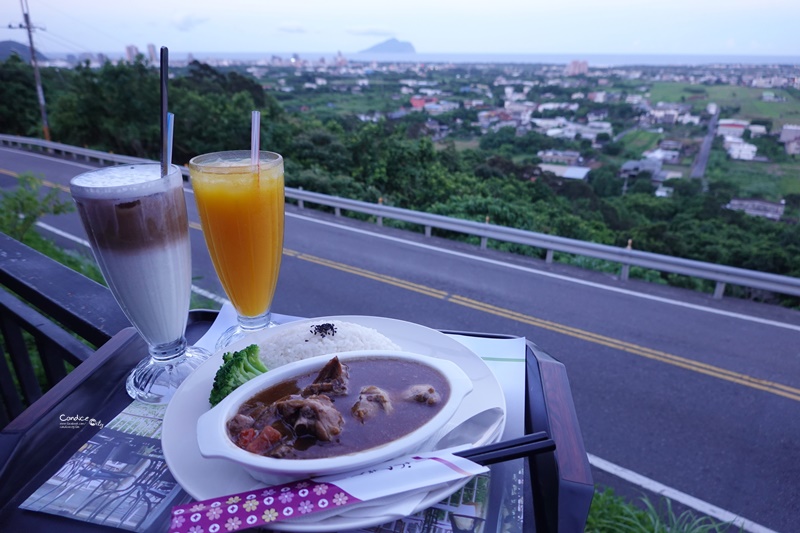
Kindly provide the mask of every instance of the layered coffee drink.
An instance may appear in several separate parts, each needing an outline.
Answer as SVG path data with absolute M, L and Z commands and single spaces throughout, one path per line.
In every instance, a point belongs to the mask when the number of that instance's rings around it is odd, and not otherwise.
M 181 171 L 173 164 L 168 175 L 162 177 L 159 165 L 145 164 L 109 167 L 86 173 L 71 180 L 71 191 L 98 264 L 112 292 L 126 315 L 152 348 L 172 343 L 182 337 L 186 325 L 190 301 L 191 260 L 187 217 Z

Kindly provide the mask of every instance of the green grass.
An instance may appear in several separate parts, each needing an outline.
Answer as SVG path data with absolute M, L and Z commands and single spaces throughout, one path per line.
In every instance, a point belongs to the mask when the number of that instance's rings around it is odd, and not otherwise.
M 680 102 L 691 103 L 695 113 L 705 110 L 707 104 L 713 102 L 719 106 L 731 108 L 736 107 L 740 108 L 733 118 L 739 118 L 748 120 L 763 119 L 771 119 L 773 123 L 773 132 L 777 132 L 785 124 L 800 124 L 800 100 L 795 99 L 788 92 L 778 89 L 764 89 L 724 85 L 692 85 L 676 83 L 654 83 L 650 91 L 650 99 L 654 104 L 660 101 L 669 102 Z M 765 91 L 774 93 L 776 97 L 784 97 L 786 102 L 766 102 L 761 99 L 762 95 Z
M 650 150 L 657 147 L 659 141 L 663 135 L 658 133 L 641 130 L 634 130 L 624 136 L 621 140 L 625 147 L 625 151 L 629 151 L 640 155 L 645 151 Z
M 585 529 L 585 533 L 731 533 L 742 530 L 725 523 L 717 522 L 706 516 L 699 516 L 689 510 L 678 514 L 674 511 L 671 500 L 664 498 L 656 506 L 646 497 L 641 497 L 641 506 L 633 505 L 617 495 L 610 489 L 596 490 Z
M 475 138 L 476 139 L 464 140 L 454 140 L 454 146 L 457 151 L 472 150 L 477 150 L 479 147 L 479 139 Z
M 766 197 L 778 200 L 788 194 L 800 194 L 800 163 L 788 164 L 779 164 L 744 162 L 738 162 L 732 165 L 727 177 L 735 183 L 740 184 L 743 191 L 754 190 L 760 190 L 766 193 Z
M 778 201 L 789 194 L 800 194 L 800 161 L 796 161 L 781 163 L 764 163 L 728 160 L 723 169 L 717 169 L 707 172 L 711 182 L 726 182 L 735 185 L 738 191 L 738 196 L 745 197 L 757 197 L 772 201 Z
M 391 98 L 391 94 L 383 93 L 379 90 L 370 89 L 358 94 L 323 91 L 298 90 L 288 95 L 282 95 L 280 99 L 282 104 L 289 109 L 298 108 L 305 106 L 312 112 L 319 114 L 321 112 L 336 115 L 362 114 L 376 112 L 392 112 L 398 110 L 405 101 L 401 99 L 395 100 Z

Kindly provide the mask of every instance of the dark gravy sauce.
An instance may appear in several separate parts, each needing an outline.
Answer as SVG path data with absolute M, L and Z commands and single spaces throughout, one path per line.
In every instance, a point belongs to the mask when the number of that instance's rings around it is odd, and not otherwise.
M 358 358 L 342 362 L 348 375 L 346 394 L 322 393 L 314 398 L 325 395 L 341 417 L 341 426 L 336 434 L 323 437 L 292 426 L 292 421 L 281 414 L 275 405 L 288 397 L 295 398 L 318 377 L 319 370 L 281 382 L 258 393 L 246 401 L 238 411 L 236 424 L 232 418 L 228 423 L 229 437 L 241 447 L 248 450 L 240 436 L 243 432 L 260 433 L 267 424 L 280 433 L 280 441 L 271 441 L 267 449 L 248 449 L 254 453 L 290 459 L 315 459 L 349 454 L 380 446 L 406 435 L 430 420 L 445 405 L 450 393 L 446 380 L 437 370 L 416 362 L 391 358 Z M 364 416 L 364 411 L 354 407 L 368 395 L 361 395 L 363 389 L 370 386 L 377 387 L 388 396 L 388 401 L 382 395 L 376 407 Z M 421 398 L 408 391 L 419 391 L 422 386 L 426 390 L 435 389 L 435 397 Z M 239 421 L 253 418 L 255 430 L 249 429 Z

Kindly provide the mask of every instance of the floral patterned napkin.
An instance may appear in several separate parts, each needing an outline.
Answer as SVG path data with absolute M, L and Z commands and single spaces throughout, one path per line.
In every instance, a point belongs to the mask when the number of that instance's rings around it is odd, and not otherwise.
M 267 525 L 278 521 L 305 518 L 314 513 L 327 512 L 325 516 L 336 514 L 343 508 L 391 495 L 398 495 L 453 481 L 485 472 L 487 468 L 446 452 L 430 452 L 430 453 L 400 458 L 345 476 L 331 476 L 309 480 L 302 480 L 173 507 L 169 533 L 210 533 L 236 531 Z

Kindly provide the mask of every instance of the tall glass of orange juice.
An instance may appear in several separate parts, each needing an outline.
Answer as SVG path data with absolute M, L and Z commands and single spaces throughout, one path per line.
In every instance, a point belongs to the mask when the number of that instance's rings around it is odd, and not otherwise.
M 277 284 L 281 262 L 284 232 L 284 164 L 280 154 L 260 150 L 258 164 L 254 166 L 250 151 L 226 151 L 195 156 L 189 163 L 190 174 L 205 240 L 219 279 L 238 315 L 238 324 L 222 334 L 217 344 L 218 349 L 270 325 L 271 306 Z

